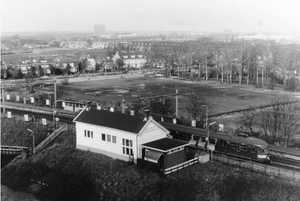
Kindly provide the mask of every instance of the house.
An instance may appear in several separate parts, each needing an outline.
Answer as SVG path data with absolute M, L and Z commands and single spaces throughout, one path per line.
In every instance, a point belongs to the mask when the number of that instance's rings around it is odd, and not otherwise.
M 116 69 L 116 65 L 114 64 L 113 60 L 108 57 L 106 58 L 102 58 L 104 59 L 99 60 L 98 64 L 99 64 L 101 69 L 99 70 L 103 70 L 105 72 L 111 72 L 115 70 Z
M 75 73 L 79 70 L 78 69 L 77 63 L 75 58 L 68 56 L 63 56 L 59 57 L 55 57 L 54 59 L 55 63 L 55 67 L 63 69 L 66 69 L 67 67 L 71 68 L 69 69 L 71 73 Z
M 113 57 L 112 59 L 116 65 L 116 61 L 119 59 L 121 59 L 125 62 L 124 63 L 129 67 L 127 68 L 140 69 L 145 66 L 146 62 L 146 58 L 144 54 L 138 51 L 118 51 Z
M 103 154 L 113 158 L 128 161 L 132 161 L 136 163 L 138 159 L 142 159 L 142 145 L 147 143 L 166 138 L 169 131 L 162 126 L 157 122 L 151 118 L 145 120 L 135 116 L 94 109 L 83 109 L 74 120 L 76 124 L 76 146 L 78 149 L 87 150 L 94 152 Z

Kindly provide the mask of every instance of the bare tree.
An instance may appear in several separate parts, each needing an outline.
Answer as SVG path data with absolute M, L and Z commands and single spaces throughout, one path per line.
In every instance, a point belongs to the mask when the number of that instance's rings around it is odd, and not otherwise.
M 257 113 L 254 108 L 253 109 L 242 112 L 242 116 L 243 115 L 240 120 L 241 128 L 245 128 L 252 136 L 255 132 L 254 131 L 255 129 L 256 124 L 257 126 L 257 120 L 256 122 L 257 118 L 256 113 Z
M 187 102 L 185 106 L 185 111 L 187 115 L 189 120 L 196 120 L 197 125 L 202 126 L 206 123 L 206 111 L 208 109 L 202 106 L 205 105 L 208 107 L 209 112 L 212 110 L 208 102 L 205 97 L 203 97 L 195 93 L 192 93 L 188 98 Z
M 259 114 L 257 123 L 260 128 L 264 133 L 265 138 L 269 143 L 282 142 L 286 146 L 288 146 L 290 139 L 295 135 L 300 132 L 300 118 L 299 103 L 295 103 L 293 99 L 287 95 L 283 97 L 276 97 L 270 101 L 271 106 L 260 111 Z

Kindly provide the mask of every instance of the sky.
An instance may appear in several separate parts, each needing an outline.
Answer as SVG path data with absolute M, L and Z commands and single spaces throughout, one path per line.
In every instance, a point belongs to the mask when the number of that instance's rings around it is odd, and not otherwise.
M 300 1 L 294 0 L 1 0 L 1 32 L 22 32 L 69 31 L 92 32 L 95 24 L 105 24 L 107 31 L 189 31 L 212 32 L 222 32 L 226 29 L 230 29 L 234 32 L 268 32 L 293 33 L 300 34 Z

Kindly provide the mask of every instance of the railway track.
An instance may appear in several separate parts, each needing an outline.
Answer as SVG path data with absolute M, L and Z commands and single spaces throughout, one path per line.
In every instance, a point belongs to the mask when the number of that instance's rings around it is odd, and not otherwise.
M 276 156 L 272 156 L 270 157 L 271 161 L 271 164 L 279 167 L 283 167 L 294 170 L 299 171 L 300 171 L 300 161 L 293 159 L 285 158 Z
M 300 150 L 272 145 L 269 145 L 270 149 L 270 153 L 271 165 L 282 168 L 287 168 L 290 170 L 292 169 L 296 171 L 300 171 Z M 76 114 L 70 114 L 70 112 L 58 111 L 56 115 L 58 117 L 59 117 L 61 122 L 64 122 L 68 124 L 74 124 L 73 120 Z M 49 120 L 53 120 L 53 115 L 49 114 L 43 114 L 43 115 L 33 112 L 29 112 L 30 115 L 31 114 L 36 114 L 46 118 Z M 19 111 L 15 109 L 13 111 L 18 113 L 20 114 L 27 113 L 28 115 L 28 112 L 20 111 Z M 237 158 L 240 159 L 242 158 Z

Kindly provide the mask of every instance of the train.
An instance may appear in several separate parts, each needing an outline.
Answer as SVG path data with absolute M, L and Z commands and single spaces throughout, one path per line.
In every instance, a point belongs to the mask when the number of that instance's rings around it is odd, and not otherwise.
M 268 144 L 263 140 L 245 135 L 230 135 L 222 132 L 218 132 L 210 131 L 209 135 L 209 139 L 207 139 L 208 131 L 204 129 L 182 125 L 163 122 L 160 122 L 160 124 L 170 131 L 170 135 L 175 139 L 179 139 L 181 140 L 188 141 L 190 145 L 204 150 L 212 151 L 218 153 L 236 157 L 248 160 L 252 160 L 257 162 L 269 164 L 270 162 L 269 149 Z

